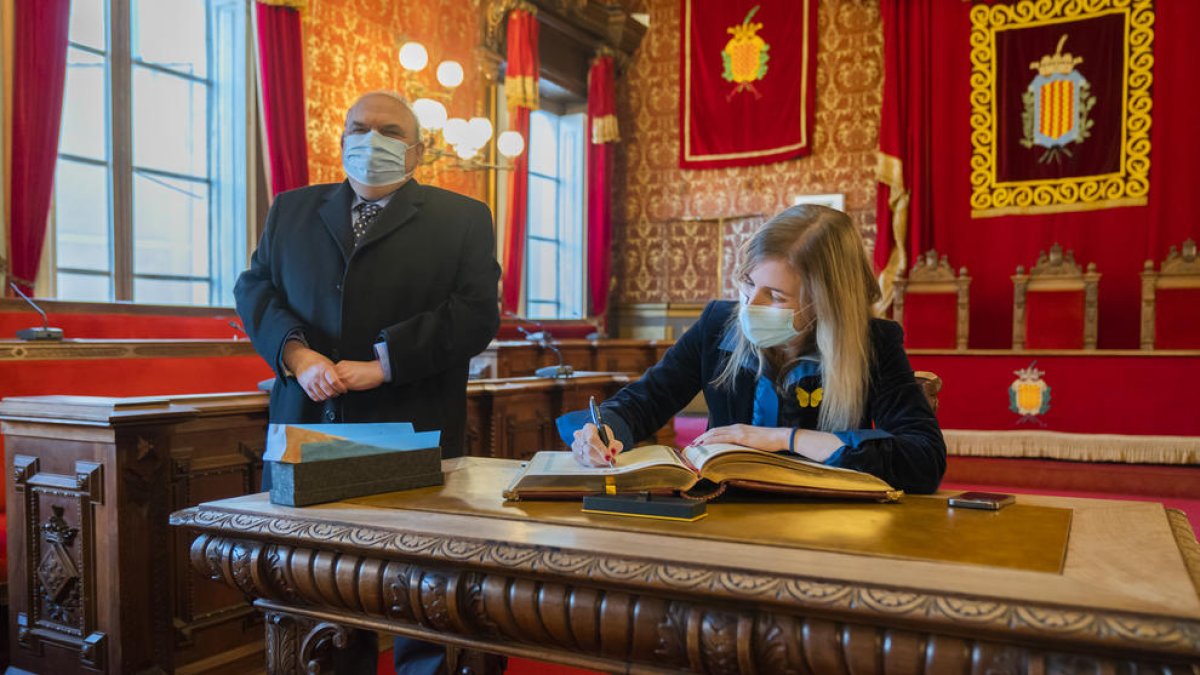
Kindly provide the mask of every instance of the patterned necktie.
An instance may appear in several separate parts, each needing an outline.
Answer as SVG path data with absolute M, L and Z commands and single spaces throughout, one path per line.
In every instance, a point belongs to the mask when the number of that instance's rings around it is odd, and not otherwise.
M 383 208 L 374 202 L 363 202 L 354 207 L 355 212 L 352 225 L 356 247 L 360 244 L 370 227 L 377 219 Z

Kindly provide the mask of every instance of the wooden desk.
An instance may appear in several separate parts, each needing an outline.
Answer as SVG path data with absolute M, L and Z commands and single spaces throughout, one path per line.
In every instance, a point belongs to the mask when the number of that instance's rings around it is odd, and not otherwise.
M 558 379 L 526 377 L 469 381 L 467 389 L 467 455 L 511 459 L 527 459 L 538 450 L 563 448 L 555 423 L 556 418 L 564 412 L 586 408 L 590 396 L 601 401 L 611 396 L 632 379 L 624 374 L 582 372 L 573 377 Z
M 169 512 L 205 501 L 253 493 L 259 489 L 268 410 L 267 394 L 249 393 L 122 398 L 41 396 L 8 398 L 0 402 L 0 417 L 6 448 L 9 569 L 11 612 L 9 645 L 14 666 L 39 673 L 134 672 L 153 667 L 165 672 L 198 673 L 261 661 L 258 616 L 239 592 L 192 573 L 187 563 L 188 543 L 166 525 Z M 531 378 L 473 381 L 468 386 L 468 453 L 484 457 L 526 458 L 537 450 L 561 447 L 554 421 L 561 412 L 585 408 L 588 397 L 607 398 L 630 380 L 625 374 L 595 373 L 562 380 Z
M 391 632 L 469 648 L 554 661 L 611 672 L 814 673 L 928 673 L 1191 672 L 1200 655 L 1200 547 L 1185 520 L 1157 504 L 1022 496 L 1019 502 L 1074 509 L 1064 570 L 1059 574 L 870 556 L 626 531 L 619 519 L 608 529 L 340 503 L 300 509 L 272 506 L 262 494 L 204 504 L 173 514 L 171 523 L 199 532 L 190 551 L 195 568 L 251 596 L 265 614 L 270 673 L 316 672 L 331 649 L 353 638 L 353 628 Z M 486 460 L 468 458 L 448 462 L 447 471 L 468 471 Z
M 674 342 L 667 340 L 607 339 L 594 340 L 580 339 L 558 339 L 550 342 L 560 350 L 563 362 L 578 371 L 597 371 L 630 373 L 639 376 L 656 363 Z M 525 340 L 493 341 L 485 351 L 473 359 L 473 363 L 483 367 L 488 377 L 503 378 L 531 376 L 538 367 L 558 364 L 558 358 L 551 349 L 544 347 L 539 343 Z
M 6 398 L 0 406 L 6 453 L 10 599 L 9 641 L 12 665 L 36 673 L 115 673 L 230 670 L 260 661 L 262 645 L 248 633 L 260 619 L 240 594 L 190 571 L 187 542 L 166 523 L 170 512 L 185 506 L 256 491 L 260 483 L 267 411 L 266 394 L 256 393 L 129 398 L 53 397 Z

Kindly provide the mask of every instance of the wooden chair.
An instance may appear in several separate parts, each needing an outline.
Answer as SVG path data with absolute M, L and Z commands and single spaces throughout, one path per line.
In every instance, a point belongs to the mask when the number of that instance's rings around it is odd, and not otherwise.
M 936 348 L 966 350 L 968 341 L 969 321 L 969 288 L 971 280 L 964 266 L 955 274 L 945 255 L 939 257 L 934 249 L 918 257 L 910 273 L 906 276 L 903 270 L 898 273 L 894 283 L 893 318 L 905 328 L 905 345 L 910 348 Z
M 1195 240 L 1189 239 L 1183 242 L 1181 250 L 1172 245 L 1159 271 L 1155 271 L 1153 261 L 1146 260 L 1142 274 L 1141 348 L 1146 350 L 1159 349 L 1200 349 L 1200 285 L 1200 259 L 1197 255 L 1197 246 Z
M 914 376 L 917 382 L 921 386 L 933 412 L 936 414 L 939 406 L 939 393 L 943 385 L 942 379 L 933 372 L 925 371 L 915 371 Z
M 1056 242 L 1048 252 L 1042 251 L 1035 266 L 1026 274 L 1023 266 L 1018 266 L 1012 278 L 1014 288 L 1013 349 L 1095 349 L 1097 344 L 1098 286 L 1100 276 L 1094 263 L 1089 263 L 1085 273 L 1075 261 L 1071 250 L 1065 252 Z

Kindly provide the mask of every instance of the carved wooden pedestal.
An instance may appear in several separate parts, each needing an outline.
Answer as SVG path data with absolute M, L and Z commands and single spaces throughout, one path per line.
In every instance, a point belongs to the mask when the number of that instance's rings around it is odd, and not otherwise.
M 189 570 L 187 538 L 167 525 L 173 509 L 258 490 L 266 422 L 265 396 L 256 393 L 131 399 L 68 397 L 9 398 L 0 403 L 7 467 L 11 663 L 14 667 L 38 673 L 103 673 L 172 672 L 181 668 L 198 672 L 261 659 L 261 618 L 241 594 Z

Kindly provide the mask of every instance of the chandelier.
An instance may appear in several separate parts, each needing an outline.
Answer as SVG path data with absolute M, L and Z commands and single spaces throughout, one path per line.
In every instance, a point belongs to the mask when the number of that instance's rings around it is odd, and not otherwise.
M 525 139 L 518 131 L 506 130 L 496 136 L 492 122 L 486 117 L 477 116 L 469 118 L 449 117 L 446 105 L 464 80 L 465 74 L 461 64 L 453 60 L 443 60 L 436 67 L 435 75 L 440 88 L 428 88 L 415 77 L 429 65 L 429 54 L 424 45 L 415 41 L 405 41 L 398 50 L 405 91 L 416 98 L 411 103 L 422 129 L 426 148 L 424 163 L 431 163 L 444 158 L 451 160 L 455 167 L 466 170 L 503 169 L 509 166 L 489 163 L 485 159 L 488 153 L 484 152 L 494 140 L 497 153 L 506 160 L 517 158 L 525 149 Z

